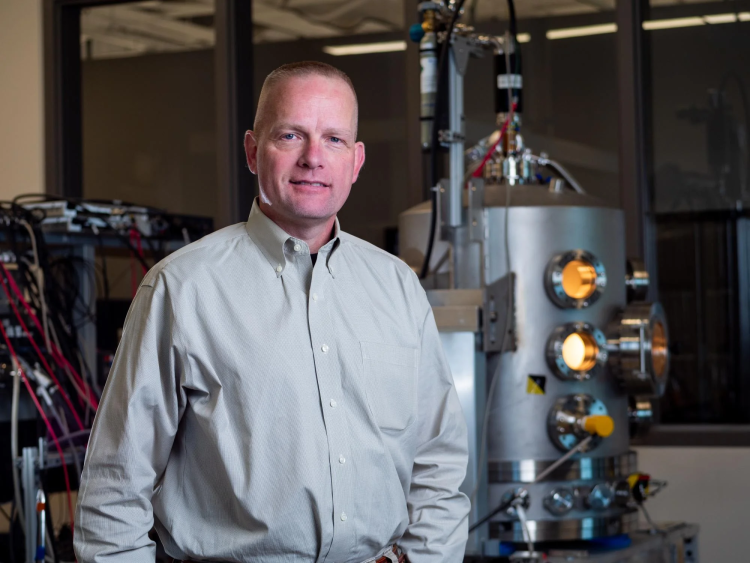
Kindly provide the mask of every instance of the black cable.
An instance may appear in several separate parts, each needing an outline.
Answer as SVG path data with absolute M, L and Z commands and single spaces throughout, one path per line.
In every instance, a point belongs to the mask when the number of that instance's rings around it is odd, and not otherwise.
M 432 209 L 430 225 L 430 233 L 425 257 L 419 277 L 425 279 L 429 271 L 429 265 L 432 255 L 437 226 L 437 208 L 438 160 L 439 130 L 443 102 L 442 95 L 448 87 L 443 84 L 448 67 L 450 43 L 453 32 L 465 0 L 459 0 L 449 25 L 444 42 L 441 48 L 436 79 L 437 86 L 431 135 L 430 156 L 430 185 L 432 192 L 431 197 Z
M 110 302 L 110 290 L 108 274 L 106 251 L 104 245 L 101 233 L 97 231 L 97 236 L 99 244 L 101 256 L 101 263 L 103 282 L 104 295 L 105 301 Z
M 16 563 L 15 545 L 14 538 L 14 524 L 18 519 L 18 511 L 16 510 L 15 499 L 11 503 L 11 515 L 14 515 L 15 517 L 11 519 L 9 527 L 9 559 L 10 563 Z
M 482 525 L 488 521 L 498 513 L 508 509 L 515 497 L 511 497 L 510 499 L 503 503 L 502 503 L 491 512 L 487 515 L 472 525 L 469 529 L 469 534 Z
M 130 250 L 140 263 L 148 272 L 151 268 L 135 246 L 131 243 L 128 237 L 124 235 L 119 231 L 110 223 L 106 221 L 108 226 L 112 229 L 115 234 Z
M 515 42 L 517 35 L 517 22 L 515 8 L 514 4 L 514 0 L 508 0 L 509 20 L 509 31 Z

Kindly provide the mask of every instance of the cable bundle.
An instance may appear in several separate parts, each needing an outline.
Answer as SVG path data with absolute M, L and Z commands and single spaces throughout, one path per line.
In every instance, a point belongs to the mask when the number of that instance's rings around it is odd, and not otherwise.
M 105 261 L 101 266 L 76 254 L 73 248 L 51 247 L 46 243 L 43 229 L 52 223 L 45 208 L 23 203 L 33 198 L 34 202 L 61 202 L 77 210 L 76 218 L 97 237 L 102 247 L 102 233 L 114 237 L 131 252 L 134 292 L 141 275 L 149 269 L 142 247 L 142 240 L 155 255 L 151 237 L 145 236 L 134 220 L 130 221 L 126 214 L 96 213 L 96 206 L 83 200 L 53 198 L 43 195 L 20 196 L 11 202 L 0 202 L 1 234 L 10 250 L 0 253 L 0 353 L 12 367 L 13 391 L 11 406 L 11 445 L 13 460 L 19 459 L 19 406 L 25 389 L 38 414 L 37 419 L 43 424 L 40 435 L 49 441 L 60 460 L 67 496 L 68 519 L 72 530 L 74 519 L 72 489 L 78 486 L 69 476 L 68 463 L 74 463 L 79 477 L 81 472 L 80 455 L 86 443 L 98 405 L 100 390 L 94 366 L 88 365 L 79 341 L 79 331 L 86 324 L 94 322 L 92 296 L 83 295 L 81 287 L 86 280 L 98 287 L 100 274 L 105 297 L 110 298 Z M 25 528 L 23 505 L 18 467 L 12 467 L 15 513 L 11 517 L 18 517 L 21 527 Z M 45 543 L 52 549 L 52 540 Z M 158 213 L 157 209 L 145 213 Z

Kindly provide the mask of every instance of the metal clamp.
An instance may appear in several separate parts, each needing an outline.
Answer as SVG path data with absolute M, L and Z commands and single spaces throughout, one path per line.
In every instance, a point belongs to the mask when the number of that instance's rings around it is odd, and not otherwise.
M 516 350 L 515 318 L 515 303 L 514 299 L 515 283 L 515 274 L 511 272 L 486 287 L 483 311 L 484 339 L 484 352 L 504 352 Z
M 433 1 L 424 1 L 419 4 L 417 9 L 419 13 L 431 10 L 439 11 L 442 5 Z
M 465 140 L 465 136 L 461 133 L 456 131 L 446 130 L 439 130 L 438 134 L 438 138 L 441 143 L 463 143 Z

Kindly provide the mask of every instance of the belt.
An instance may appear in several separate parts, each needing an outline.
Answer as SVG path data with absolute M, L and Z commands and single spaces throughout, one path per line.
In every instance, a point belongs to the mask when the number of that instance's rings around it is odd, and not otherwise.
M 401 548 L 394 544 L 391 549 L 386 551 L 384 555 L 376 559 L 367 560 L 367 561 L 363 563 L 405 563 L 407 560 L 406 555 L 401 549 Z
M 390 550 L 386 550 L 385 554 L 377 558 L 368 559 L 362 563 L 409 563 L 405 553 L 401 549 L 401 548 L 394 544 Z M 179 561 L 181 560 L 172 559 L 172 563 L 198 563 L 187 560 Z

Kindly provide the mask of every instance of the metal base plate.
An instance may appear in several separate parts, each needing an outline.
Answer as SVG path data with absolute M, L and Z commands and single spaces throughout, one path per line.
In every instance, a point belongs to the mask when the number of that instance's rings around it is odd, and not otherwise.
M 578 540 L 587 540 L 602 537 L 629 533 L 638 529 L 638 513 L 634 511 L 622 515 L 603 517 L 591 517 L 579 519 L 529 521 L 528 525 L 532 541 L 536 542 Z M 493 521 L 490 524 L 490 538 L 508 542 L 524 542 L 522 527 L 519 521 L 502 522 Z
M 588 542 L 571 542 L 567 544 L 537 545 L 536 550 L 546 553 L 545 563 L 699 563 L 698 544 L 698 525 L 684 523 L 660 524 L 656 533 L 642 529 L 629 534 L 631 542 L 629 546 L 618 549 L 604 549 Z M 492 552 L 498 553 L 499 549 L 498 543 L 486 542 L 484 556 L 468 555 L 464 558 L 464 563 L 505 563 L 512 560 L 506 557 L 493 556 Z M 526 544 L 520 544 L 522 551 Z

